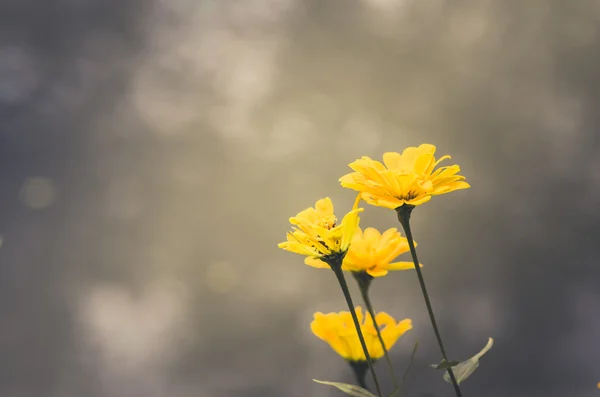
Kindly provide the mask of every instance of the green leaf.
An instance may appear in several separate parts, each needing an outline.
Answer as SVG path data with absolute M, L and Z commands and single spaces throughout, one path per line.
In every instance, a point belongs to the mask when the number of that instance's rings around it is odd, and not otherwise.
M 457 361 L 449 361 L 443 360 L 439 363 L 441 364 L 433 364 L 429 366 L 436 369 L 444 369 L 451 368 L 458 365 L 460 363 Z
M 333 386 L 337 388 L 343 392 L 351 396 L 356 397 L 378 397 L 373 394 L 367 390 L 355 385 L 338 382 L 321 381 L 314 379 L 312 380 L 316 382 L 322 384 Z
M 494 340 L 490 337 L 485 347 L 478 353 L 469 359 L 460 363 L 453 368 L 453 372 L 459 384 L 466 379 L 478 368 L 479 364 L 479 359 L 491 349 L 493 345 Z M 448 373 L 444 373 L 443 379 L 447 382 L 452 383 Z

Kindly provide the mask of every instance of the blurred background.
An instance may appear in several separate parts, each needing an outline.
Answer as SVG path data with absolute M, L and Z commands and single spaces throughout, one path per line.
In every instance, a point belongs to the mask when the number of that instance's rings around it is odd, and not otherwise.
M 353 205 L 354 192 L 341 188 L 336 179 L 349 171 L 347 164 L 365 154 L 379 159 L 383 153 L 427 142 L 438 146 L 438 155 L 450 154 L 473 188 L 437 197 L 413 213 L 413 229 L 435 308 L 451 359 L 464 360 L 480 350 L 491 336 L 496 344 L 463 388 L 465 397 L 595 396 L 600 375 L 599 258 L 600 144 L 600 2 L 591 0 L 554 1 L 336 0 L 120 0 L 4 0 L 0 5 L 0 294 L 0 397 L 115 397 L 342 396 L 340 392 L 310 379 L 353 382 L 351 370 L 327 345 L 312 335 L 309 326 L 313 313 L 345 310 L 344 301 L 331 272 L 304 266 L 302 257 L 277 249 L 289 226 L 288 218 L 323 197 L 332 197 L 340 217 Z M 428 365 L 441 360 L 414 272 L 396 272 L 373 284 L 373 305 L 399 319 L 409 317 L 415 325 L 391 351 L 397 372 L 403 372 L 416 337 L 420 346 L 405 392 L 408 397 L 450 397 L 453 389 Z M 398 226 L 394 212 L 368 206 L 360 223 L 382 229 Z M 387 391 L 391 390 L 384 360 L 376 364 Z

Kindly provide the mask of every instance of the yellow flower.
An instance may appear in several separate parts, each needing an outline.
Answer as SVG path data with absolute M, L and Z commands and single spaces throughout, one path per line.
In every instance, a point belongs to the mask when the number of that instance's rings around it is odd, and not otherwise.
M 346 360 L 357 362 L 366 361 L 350 311 L 343 311 L 338 313 L 333 312 L 325 314 L 317 311 L 314 315 L 314 319 L 311 324 L 311 330 L 316 336 L 330 345 L 332 349 Z M 382 338 L 388 351 L 404 333 L 412 328 L 412 322 L 409 318 L 396 323 L 395 319 L 385 312 L 381 312 L 376 315 L 377 323 L 380 329 Z M 364 318 L 360 307 L 356 307 L 355 311 L 357 315 L 369 354 L 374 361 L 384 356 L 384 352 L 378 337 L 370 315 Z
M 408 147 L 402 153 L 388 152 L 383 155 L 383 163 L 364 156 L 348 165 L 355 171 L 344 176 L 339 179 L 342 186 L 360 192 L 363 200 L 372 205 L 395 209 L 405 204 L 416 206 L 424 203 L 430 200 L 432 196 L 448 193 L 456 190 L 470 188 L 469 184 L 464 181 L 465 177 L 457 174 L 461 171 L 459 165 L 446 166 L 435 169 L 441 161 L 451 158 L 445 155 L 436 161 L 434 155 L 436 146 L 428 144 L 423 144 L 418 147 Z
M 328 197 L 317 201 L 314 208 L 310 207 L 289 219 L 292 225 L 292 231 L 287 233 L 287 241 L 277 245 L 282 249 L 306 256 L 305 263 L 310 266 L 322 268 L 329 268 L 327 262 L 333 259 L 341 260 L 347 251 L 359 221 L 359 212 L 364 210 L 360 208 L 355 208 L 345 215 L 341 223 L 337 225 L 337 219 L 334 214 L 332 200 Z
M 374 277 L 385 276 L 391 270 L 407 270 L 414 269 L 414 262 L 391 262 L 401 254 L 409 251 L 409 247 L 407 239 L 400 234 L 396 228 L 391 228 L 387 230 L 382 234 L 375 228 L 367 228 L 363 231 L 358 227 L 353 238 L 349 249 L 344 259 L 342 269 L 355 272 L 365 272 Z

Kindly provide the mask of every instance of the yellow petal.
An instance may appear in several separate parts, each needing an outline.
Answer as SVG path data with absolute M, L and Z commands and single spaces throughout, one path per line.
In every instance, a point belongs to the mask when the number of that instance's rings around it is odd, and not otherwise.
M 371 159 L 365 160 L 364 158 L 355 161 L 348 166 L 356 172 L 373 181 L 380 183 L 382 183 L 382 178 L 380 174 L 381 171 L 385 170 L 385 167 L 380 163 Z
M 349 358 L 351 354 L 345 341 L 335 332 L 337 330 L 331 324 L 327 317 L 321 313 L 315 313 L 315 320 L 311 324 L 311 331 L 319 338 L 328 343 L 333 350 L 344 358 Z
M 471 187 L 469 183 L 462 181 L 458 181 L 460 182 L 455 182 L 451 184 L 451 189 L 453 190 L 466 189 Z
M 426 175 L 428 170 L 433 169 L 435 162 L 435 157 L 431 154 L 423 154 L 417 158 L 414 165 L 413 171 L 420 175 Z
M 333 204 L 330 198 L 326 196 L 326 198 L 318 200 L 315 205 L 315 209 L 320 215 L 327 216 L 333 216 L 334 212 L 334 209 Z
M 385 185 L 380 188 L 379 190 L 389 196 L 396 197 L 400 197 L 404 195 L 403 187 L 399 180 L 399 176 L 398 172 L 394 171 L 382 171 L 381 174 L 385 181 Z
M 379 194 L 380 190 L 368 185 L 368 181 L 363 177 L 359 175 L 354 175 L 358 173 L 353 173 L 344 176 L 339 179 L 341 186 L 347 188 L 352 189 L 361 193 L 361 196 L 364 196 L 365 191 L 366 192 L 374 194 Z
M 362 229 L 358 226 L 357 225 L 353 238 L 352 242 L 353 242 L 364 239 L 363 238 L 363 234 Z
M 423 152 L 420 148 L 412 147 L 407 147 L 402 153 L 401 160 L 399 164 L 399 169 L 405 172 L 413 172 L 414 166 L 417 159 Z
M 308 256 L 310 257 L 306 257 L 304 261 L 306 265 L 317 268 L 330 268 L 330 266 L 325 262 L 316 257 L 312 257 Z
M 308 255 L 313 256 L 316 254 L 318 254 L 315 250 L 310 248 L 305 245 L 298 242 L 283 242 L 278 245 L 278 247 L 288 251 L 302 255 Z
M 374 268 L 372 269 L 367 269 L 366 272 L 373 277 L 380 277 L 384 276 L 388 274 L 388 270 L 381 268 Z
M 376 257 L 377 259 L 377 263 L 384 264 L 388 264 L 398 257 L 400 255 L 406 253 L 410 251 L 408 244 L 408 241 L 404 238 L 400 237 L 390 241 L 390 243 L 386 246 L 380 245 L 377 251 Z
M 376 229 L 371 227 L 367 227 L 363 232 L 364 239 L 366 244 L 366 249 L 368 250 L 375 249 L 378 247 L 381 236 L 380 232 Z
M 451 156 L 447 155 L 444 155 L 436 161 L 433 168 L 437 167 L 442 161 L 449 159 L 451 159 Z M 431 174 L 431 171 L 430 172 Z
M 398 192 L 397 196 L 404 197 L 408 196 L 409 192 L 415 183 L 416 176 L 413 174 L 395 174 L 395 181 L 398 186 Z
M 358 193 L 356 198 L 355 201 L 355 202 L 352 208 L 353 210 L 357 209 L 360 203 L 361 199 L 361 193 Z
M 381 332 L 382 338 L 387 348 L 389 349 L 396 343 L 399 338 L 412 328 L 412 321 L 409 319 L 404 319 L 396 325 L 392 327 L 388 326 L 383 330 Z
M 405 200 L 400 199 L 393 197 L 370 196 L 369 199 L 363 199 L 370 204 L 386 208 L 393 209 L 402 206 L 405 202 Z M 365 197 L 363 194 L 363 198 Z
M 406 239 L 402 237 L 396 227 L 388 229 L 381 235 L 378 246 L 375 248 L 379 251 L 391 250 L 392 248 L 396 248 L 401 245 L 400 253 L 408 251 L 408 244 Z M 406 250 L 403 249 L 406 245 Z
M 415 268 L 413 262 L 410 262 L 406 261 L 404 262 L 396 262 L 390 263 L 385 267 L 389 270 L 411 270 Z M 423 265 L 419 263 L 420 267 L 423 267 Z
M 431 144 L 420 144 L 418 148 L 421 153 L 428 153 L 433 155 L 436 151 L 436 146 Z
M 430 199 L 431 201 L 431 195 L 424 195 L 415 198 L 411 200 L 407 200 L 406 202 L 407 204 L 417 206 L 429 201 Z
M 383 159 L 384 163 L 388 170 L 397 170 L 400 162 L 401 156 L 401 154 L 396 152 L 387 152 L 383 154 Z
M 364 209 L 360 208 L 351 211 L 345 215 L 342 221 L 342 229 L 341 246 L 340 248 L 342 252 L 347 251 L 360 220 L 359 215 Z

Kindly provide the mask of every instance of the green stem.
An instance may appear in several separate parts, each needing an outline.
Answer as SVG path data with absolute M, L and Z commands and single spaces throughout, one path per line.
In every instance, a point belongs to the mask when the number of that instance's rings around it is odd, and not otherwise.
M 333 260 L 327 261 L 336 276 L 341 288 L 350 311 L 359 339 L 375 385 L 378 396 L 383 397 L 378 379 L 374 369 L 372 360 L 369 354 L 355 310 L 348 286 L 345 279 L 341 266 L 342 258 L 336 258 Z
M 366 383 L 366 373 L 368 369 L 368 367 L 365 362 L 362 362 L 350 361 L 349 364 L 353 371 L 355 375 L 358 385 L 366 390 L 368 390 Z
M 365 272 L 352 272 L 353 275 L 358 284 L 362 297 L 368 312 L 372 319 L 379 341 L 381 344 L 388 367 L 392 377 L 395 389 L 399 388 L 398 383 L 389 354 L 382 337 L 380 329 L 376 321 L 376 316 L 368 293 L 373 277 Z
M 410 357 L 409 363 L 403 377 L 401 386 L 403 385 L 409 373 L 411 368 L 414 361 L 414 358 L 418 347 L 419 341 L 419 339 L 417 339 L 414 345 L 413 350 Z
M 405 205 L 397 208 L 398 219 L 404 229 L 419 281 L 420 285 L 427 309 L 434 331 L 442 356 L 445 361 L 449 361 L 444 346 L 437 324 L 430 300 L 427 290 L 422 272 L 420 268 L 410 226 L 410 216 L 414 206 Z M 451 367 L 446 369 L 451 380 L 457 397 L 462 397 L 461 391 L 455 376 Z

